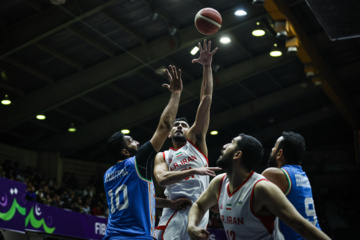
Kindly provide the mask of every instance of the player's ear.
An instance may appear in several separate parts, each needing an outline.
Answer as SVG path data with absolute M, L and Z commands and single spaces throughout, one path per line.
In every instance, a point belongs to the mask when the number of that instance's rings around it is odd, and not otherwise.
M 279 149 L 279 150 L 276 155 L 276 159 L 280 159 L 284 157 L 283 153 L 283 149 Z
M 242 154 L 242 151 L 241 150 L 237 150 L 235 153 L 233 158 L 236 159 L 237 159 L 241 158 Z
M 171 130 L 168 135 L 169 140 L 171 137 Z
M 126 149 L 122 149 L 121 152 L 121 154 L 125 156 L 129 156 L 130 154 L 128 150 Z

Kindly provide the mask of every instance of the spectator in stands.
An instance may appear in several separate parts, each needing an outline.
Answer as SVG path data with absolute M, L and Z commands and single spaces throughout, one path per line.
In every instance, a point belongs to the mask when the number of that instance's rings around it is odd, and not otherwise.
M 32 185 L 28 185 L 27 187 L 26 196 L 26 200 L 31 202 L 35 202 L 37 199 L 35 187 Z

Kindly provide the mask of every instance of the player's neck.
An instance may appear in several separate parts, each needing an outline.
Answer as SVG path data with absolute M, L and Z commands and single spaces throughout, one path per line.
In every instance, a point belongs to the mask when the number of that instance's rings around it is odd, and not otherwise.
M 176 141 L 172 141 L 173 145 L 173 148 L 176 149 L 177 149 L 185 145 L 186 141 L 180 141 L 182 142 Z
M 251 173 L 251 172 L 240 170 L 236 170 L 238 171 L 233 171 L 230 173 L 227 172 L 227 174 L 229 181 L 229 189 L 231 192 L 235 189 L 236 189 L 242 185 L 248 178 Z

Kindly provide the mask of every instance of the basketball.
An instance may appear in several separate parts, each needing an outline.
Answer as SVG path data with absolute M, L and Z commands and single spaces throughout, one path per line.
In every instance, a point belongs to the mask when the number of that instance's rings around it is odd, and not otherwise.
M 216 10 L 212 8 L 203 8 L 196 14 L 195 19 L 195 26 L 198 31 L 202 34 L 207 35 L 211 35 L 216 33 L 221 27 L 222 22 L 222 18 L 219 12 Z

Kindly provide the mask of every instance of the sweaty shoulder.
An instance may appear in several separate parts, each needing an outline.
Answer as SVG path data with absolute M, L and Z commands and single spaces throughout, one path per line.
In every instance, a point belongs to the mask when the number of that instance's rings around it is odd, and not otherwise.
M 262 175 L 268 179 L 270 181 L 276 185 L 281 189 L 283 193 L 286 193 L 288 189 L 289 186 L 287 178 L 284 172 L 279 168 L 278 168 L 273 167 L 265 169 L 262 173 Z

